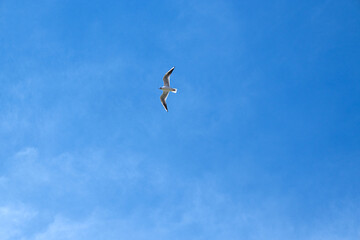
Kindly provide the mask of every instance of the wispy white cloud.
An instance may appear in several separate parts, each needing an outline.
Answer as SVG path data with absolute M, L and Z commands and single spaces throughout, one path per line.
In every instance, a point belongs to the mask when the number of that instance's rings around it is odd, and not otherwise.
M 93 234 L 97 232 L 96 226 L 94 224 L 91 220 L 86 220 L 83 222 L 76 222 L 57 216 L 56 216 L 53 222 L 49 224 L 48 228 L 43 232 L 35 234 L 35 236 L 27 239 L 38 240 L 57 240 L 66 239 L 70 240 L 74 239 L 93 239 L 94 235 Z
M 41 215 L 49 212 L 54 214 L 54 220 L 50 221 L 46 230 L 40 230 L 36 233 L 23 231 L 11 233 L 17 228 L 16 222 L 4 227 L 4 231 L 9 235 L 19 234 L 25 239 L 98 239 L 95 237 L 113 236 L 110 239 L 120 236 L 136 239 L 155 239 L 159 236 L 177 239 L 179 235 L 192 233 L 209 236 L 209 232 L 215 234 L 217 230 L 225 227 L 224 220 L 229 217 L 229 209 L 234 207 L 227 197 L 215 189 L 216 185 L 212 180 L 200 179 L 192 181 L 175 177 L 166 167 L 149 165 L 144 164 L 144 160 L 135 154 L 109 160 L 101 151 L 84 154 L 73 154 L 65 153 L 53 158 L 44 158 L 36 148 L 28 147 L 16 153 L 10 162 L 4 176 L 7 180 L 2 187 L 20 197 L 18 201 L 32 202 L 31 197 L 21 197 L 15 192 L 35 192 L 40 190 L 43 196 L 54 194 L 59 197 L 59 202 L 66 195 L 76 195 L 80 192 L 95 191 L 95 194 L 101 194 L 102 190 L 98 188 L 93 189 L 97 182 L 104 182 L 110 184 L 125 198 L 145 186 L 151 189 L 151 193 L 144 189 L 144 196 L 150 199 L 154 197 L 160 201 L 152 207 L 141 199 L 135 200 L 135 205 L 130 208 L 128 214 L 119 215 L 115 214 L 105 205 L 89 205 L 84 218 L 79 219 L 64 212 L 60 209 L 54 212 L 45 201 L 41 205 L 32 203 Z M 11 193 L 7 197 L 2 195 L 2 201 L 13 201 Z M 29 210 L 23 209 L 24 216 L 37 217 L 34 215 L 25 214 Z M 23 225 L 17 229 L 27 229 Z M 22 222 L 26 225 L 27 217 Z M 222 211 L 228 216 L 224 218 Z M 84 202 L 75 204 L 88 204 Z M 161 195 L 166 197 L 157 198 Z
M 302 229 L 286 214 L 287 205 L 291 204 L 285 199 L 265 198 L 261 200 L 249 200 L 250 196 L 245 194 L 239 198 L 233 198 L 222 189 L 216 176 L 208 175 L 191 179 L 178 176 L 168 166 L 153 162 L 147 165 L 146 157 L 133 153 L 109 156 L 103 151 L 90 151 L 83 153 L 64 153 L 54 157 L 46 158 L 37 148 L 27 147 L 15 154 L 3 177 L 2 189 L 13 193 L 1 197 L 2 206 L 0 210 L 1 237 L 6 240 L 15 239 L 31 240 L 84 239 L 182 239 L 186 238 L 199 239 L 252 239 L 256 240 L 275 239 L 298 239 L 309 238 L 314 240 L 323 239 L 356 239 L 359 220 L 355 220 L 358 215 L 355 204 L 345 213 L 341 212 L 342 206 L 332 210 L 333 218 L 327 221 L 320 221 L 313 226 L 304 225 Z M 40 204 L 33 202 L 30 197 L 18 196 L 16 192 L 40 191 L 42 196 L 53 195 L 59 201 L 65 201 L 54 209 L 52 204 L 45 201 Z M 68 197 L 77 195 L 71 208 L 83 206 L 87 209 L 79 216 L 68 213 Z M 89 197 L 101 197 L 102 193 L 117 200 L 110 205 L 97 201 L 91 203 L 85 199 Z M 22 204 L 11 204 L 14 195 L 17 202 L 27 202 L 26 206 Z M 32 222 L 36 222 L 41 226 L 28 230 Z M 104 193 L 104 186 L 115 191 L 115 193 Z M 351 231 L 347 235 L 345 230 Z
M 8 162 L 5 173 L 3 177 L 14 184 L 18 184 L 29 190 L 43 186 L 51 186 L 52 191 L 60 192 L 64 191 L 69 193 L 80 189 L 89 187 L 95 181 L 109 181 L 120 184 L 127 180 L 127 184 L 140 178 L 138 166 L 140 162 L 140 158 L 135 155 L 130 156 L 122 155 L 109 157 L 104 155 L 101 151 L 91 151 L 83 153 L 63 153 L 57 156 L 51 157 L 46 157 L 39 153 L 37 149 L 32 147 L 28 147 L 16 153 Z
M 37 212 L 21 204 L 9 204 L 7 205 L 0 205 L 0 238 L 4 240 L 16 239 L 20 239 L 23 235 L 27 225 L 37 216 Z

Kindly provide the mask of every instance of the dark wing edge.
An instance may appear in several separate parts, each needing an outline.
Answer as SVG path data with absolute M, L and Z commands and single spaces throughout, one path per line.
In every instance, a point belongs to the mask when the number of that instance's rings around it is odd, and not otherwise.
M 173 67 L 164 75 L 163 79 L 164 83 L 165 86 L 169 86 L 170 84 L 170 76 L 172 73 L 175 67 Z
M 168 106 L 167 108 L 166 100 L 168 96 L 169 92 L 167 92 L 163 91 L 163 93 L 160 97 L 161 102 L 166 111 L 168 111 Z

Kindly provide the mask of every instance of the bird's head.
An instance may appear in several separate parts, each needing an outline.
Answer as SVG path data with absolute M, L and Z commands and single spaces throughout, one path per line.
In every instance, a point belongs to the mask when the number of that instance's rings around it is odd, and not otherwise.
M 162 90 L 162 87 L 158 88 L 161 90 Z

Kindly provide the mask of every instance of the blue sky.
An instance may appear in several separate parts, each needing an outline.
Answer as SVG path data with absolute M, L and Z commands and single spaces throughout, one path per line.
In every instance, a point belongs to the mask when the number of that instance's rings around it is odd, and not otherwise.
M 231 1 L 227 0 L 127 1 L 64 0 L 32 1 L 2 0 L 0 7 L 0 240 L 159 239 L 248 239 L 259 240 L 292 239 L 329 240 L 360 239 L 360 4 L 357 0 L 335 1 Z M 168 97 L 169 113 L 165 112 L 159 100 L 162 77 L 174 65 L 171 83 L 179 92 Z

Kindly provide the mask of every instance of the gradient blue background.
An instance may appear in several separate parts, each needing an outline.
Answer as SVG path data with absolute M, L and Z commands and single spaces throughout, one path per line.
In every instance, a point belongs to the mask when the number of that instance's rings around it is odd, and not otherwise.
M 278 239 L 343 240 L 360 239 L 360 2 L 356 0 L 283 1 L 178 0 L 174 1 L 119 1 L 71 0 L 33 1 L 1 0 L 0 8 L 0 240 L 180 239 L 243 239 L 266 240 Z M 174 65 L 171 84 L 179 90 L 168 98 L 169 113 L 165 112 L 159 100 L 162 77 Z

